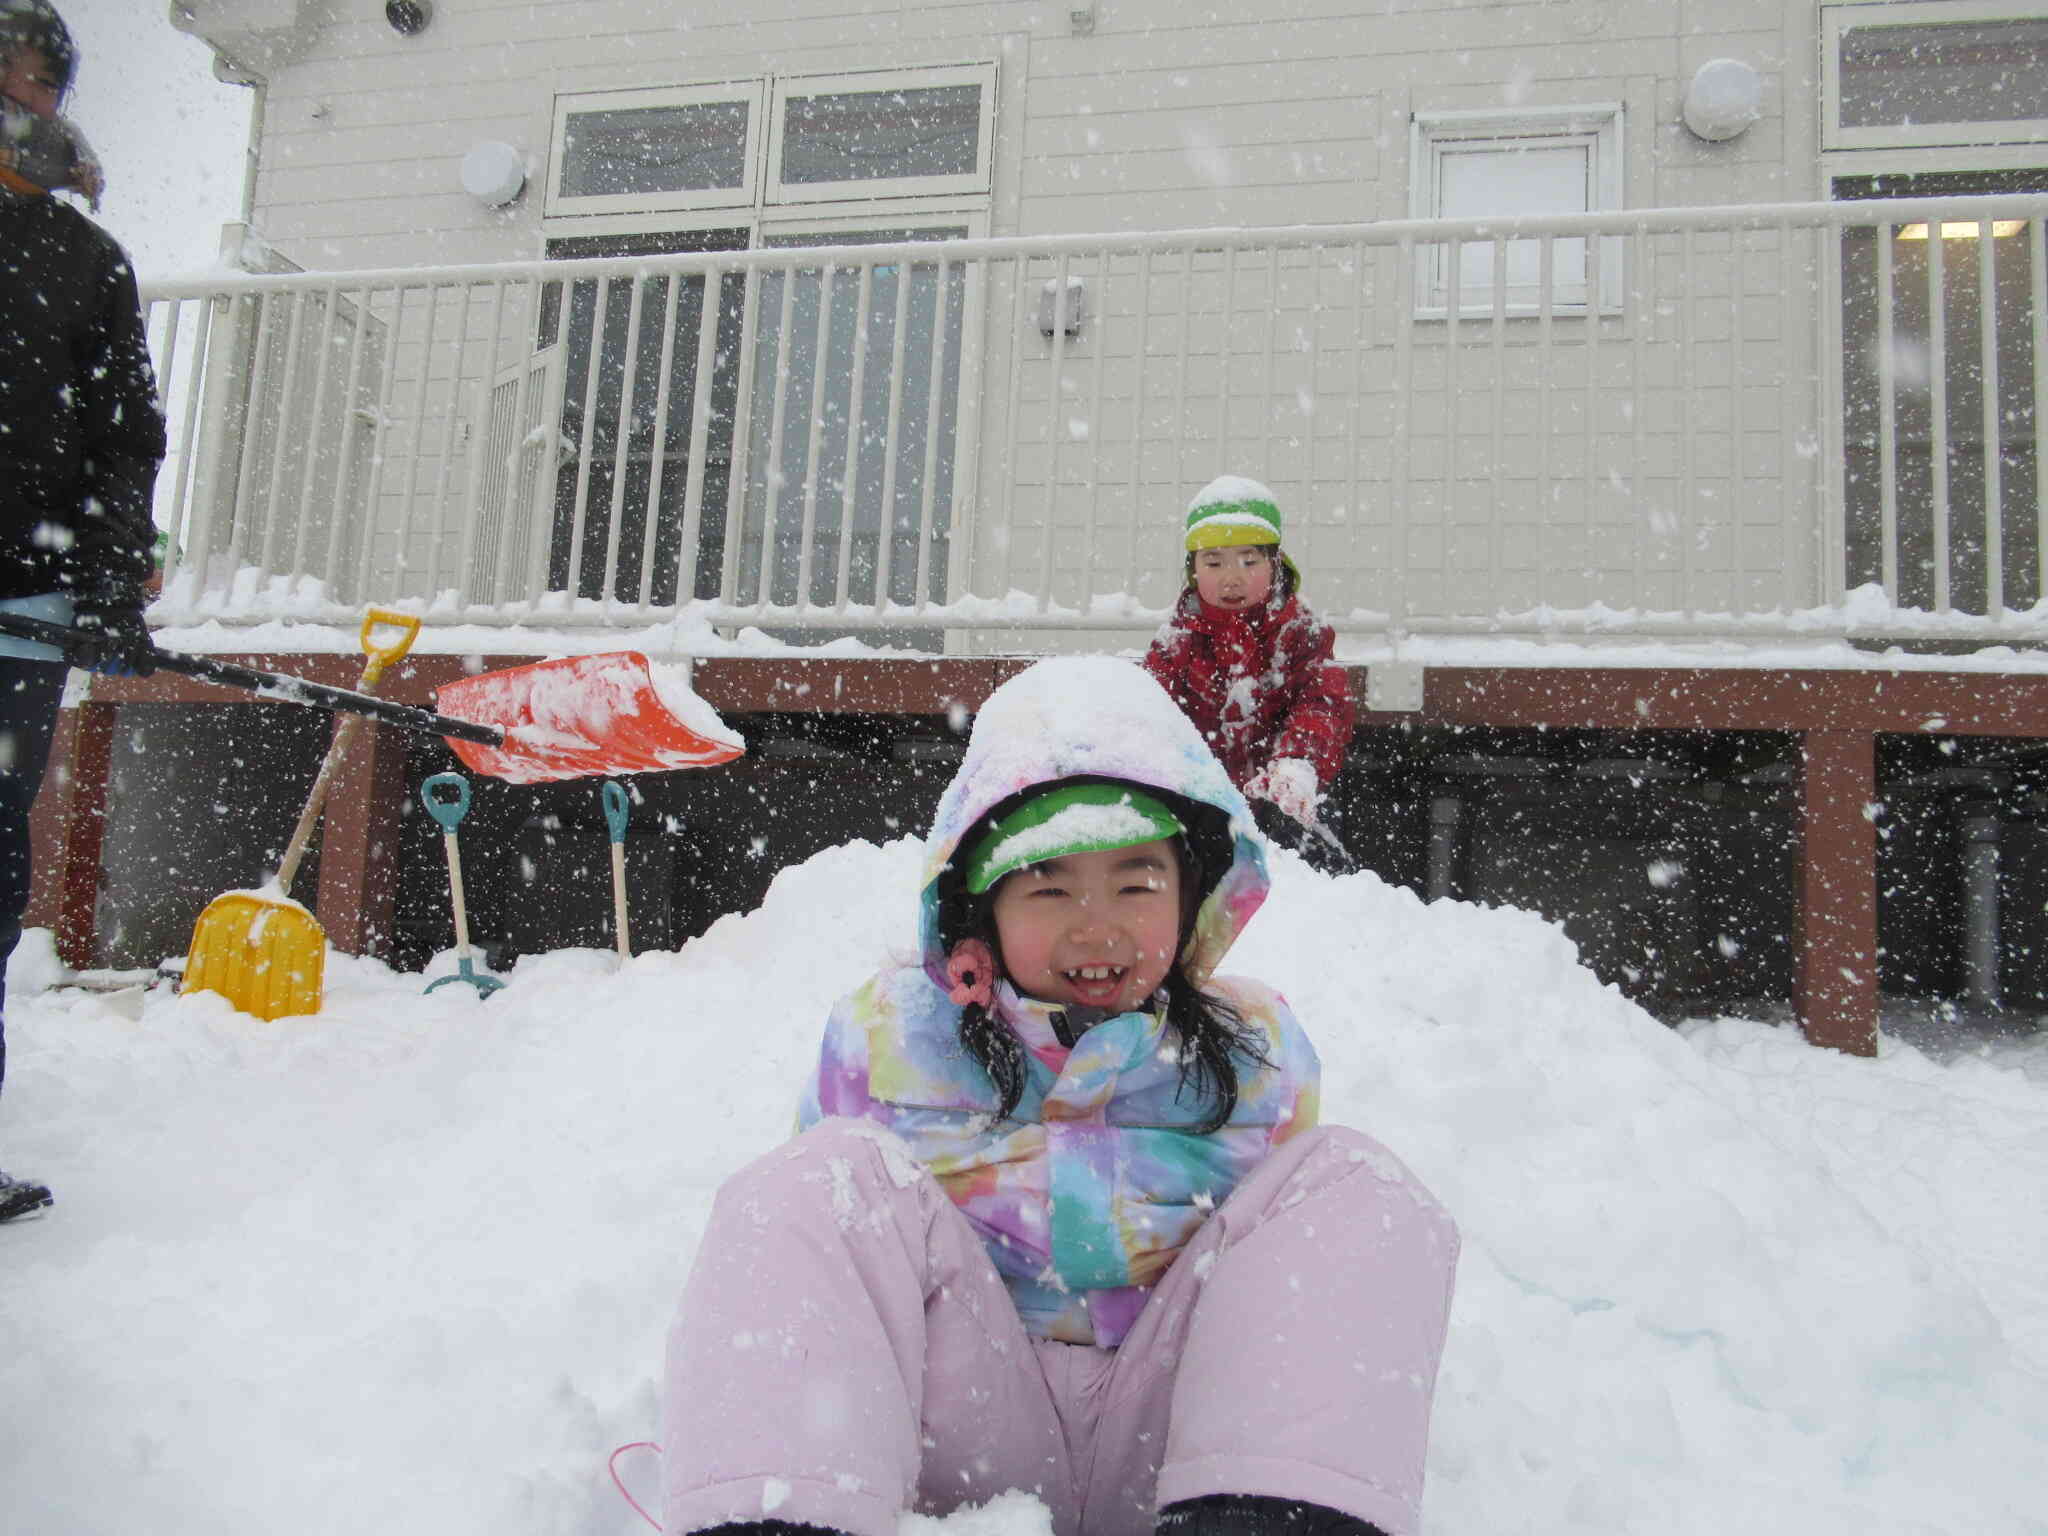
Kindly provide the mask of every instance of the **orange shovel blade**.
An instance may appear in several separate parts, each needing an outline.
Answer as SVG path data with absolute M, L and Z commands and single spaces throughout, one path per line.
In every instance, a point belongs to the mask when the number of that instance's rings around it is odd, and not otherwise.
M 506 741 L 499 748 L 444 737 L 463 763 L 474 771 L 520 784 L 708 766 L 733 760 L 744 753 L 744 741 L 724 725 L 715 712 L 674 675 L 657 677 L 643 653 L 618 652 L 561 658 L 482 674 L 438 688 L 436 701 L 441 713 L 502 729 Z

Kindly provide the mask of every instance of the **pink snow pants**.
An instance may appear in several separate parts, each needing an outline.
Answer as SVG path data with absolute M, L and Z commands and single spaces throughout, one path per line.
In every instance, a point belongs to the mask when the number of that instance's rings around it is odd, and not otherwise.
M 1162 1277 L 1122 1347 L 1108 1350 L 1029 1337 L 979 1237 L 897 1137 L 866 1121 L 830 1119 L 735 1175 L 720 1192 L 670 1335 L 663 1416 L 665 1530 L 673 1535 L 722 1523 L 778 1518 L 866 1536 L 895 1536 L 901 1510 L 938 1514 L 1020 1488 L 1049 1505 L 1055 1536 L 1150 1536 L 1158 1507 L 1208 1494 L 1247 1493 L 1306 1500 L 1368 1520 L 1392 1536 L 1417 1533 L 1430 1409 L 1460 1243 L 1452 1220 L 1397 1159 L 1365 1135 L 1329 1126 L 1294 1137 L 1246 1178 Z

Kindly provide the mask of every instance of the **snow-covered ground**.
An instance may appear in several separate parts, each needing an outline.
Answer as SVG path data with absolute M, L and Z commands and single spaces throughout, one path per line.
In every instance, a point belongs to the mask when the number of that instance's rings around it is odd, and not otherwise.
M 725 918 L 700 940 L 618 970 L 608 952 L 564 951 L 524 961 L 493 1001 L 337 956 L 320 1016 L 260 1024 L 213 997 L 55 989 L 47 934 L 31 935 L 9 979 L 10 1069 L 0 1156 L 56 1187 L 54 1212 L 0 1229 L 0 1530 L 40 1535 L 607 1533 L 645 1529 L 606 1478 L 611 1448 L 655 1435 L 661 1338 L 719 1179 L 789 1130 L 794 1094 L 832 997 L 911 939 L 917 848 L 837 847 L 780 876 L 760 911 Z M 1926 1054 L 1892 1041 L 1874 1063 L 1810 1049 L 1791 1031 L 1727 1020 L 1667 1031 L 1579 968 L 1561 933 L 1528 914 L 1419 900 L 1367 876 L 1332 881 L 1279 854 L 1275 892 L 1228 966 L 1281 984 L 1325 1055 L 1325 1117 L 1370 1128 L 1415 1167 L 1460 1218 L 1466 1243 L 1434 1426 L 1426 1515 L 1435 1536 L 1535 1533 L 2014 1533 L 2048 1531 L 2048 1038 Z M 1011 1501 L 917 1536 L 1044 1536 L 1031 1504 Z M 656 1468 L 642 1452 L 620 1462 L 629 1485 L 651 1490 Z

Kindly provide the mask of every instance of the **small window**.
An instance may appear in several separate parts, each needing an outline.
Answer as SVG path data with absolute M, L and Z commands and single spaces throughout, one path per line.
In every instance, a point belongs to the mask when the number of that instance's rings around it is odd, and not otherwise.
M 633 90 L 557 97 L 547 210 L 548 214 L 593 214 L 748 206 L 755 200 L 761 88 L 757 81 L 656 90 Z
M 767 201 L 780 203 L 988 192 L 996 67 L 990 65 L 778 79 L 773 91 Z
M 1830 149 L 1908 147 L 2034 141 L 2048 136 L 2048 17 L 2012 0 L 1918 0 L 1914 3 L 1837 5 L 1824 8 L 1825 146 Z
M 1418 218 L 1474 218 L 1585 213 L 1622 207 L 1621 107 L 1609 104 L 1573 108 L 1416 114 L 1412 129 L 1411 207 Z M 1494 272 L 1495 248 L 1490 241 L 1464 242 L 1457 247 L 1458 307 L 1462 315 L 1490 315 L 1495 307 L 1495 282 L 1505 283 L 1505 312 L 1518 315 L 1538 314 L 1541 307 L 1542 241 L 1531 237 L 1507 242 L 1503 273 Z M 1551 308 L 1554 313 L 1582 313 L 1588 308 L 1588 242 L 1583 238 L 1558 238 L 1553 243 Z M 1417 247 L 1417 313 L 1441 317 L 1450 303 L 1451 247 L 1445 243 Z M 1601 308 L 1619 309 L 1622 291 L 1622 240 L 1612 237 L 1599 242 Z

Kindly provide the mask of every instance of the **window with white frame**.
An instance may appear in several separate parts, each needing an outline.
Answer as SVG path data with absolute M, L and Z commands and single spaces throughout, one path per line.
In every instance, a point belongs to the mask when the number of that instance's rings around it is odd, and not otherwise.
M 695 275 L 637 279 L 576 279 L 548 286 L 534 358 L 501 384 L 503 441 L 558 444 L 517 460 L 505 499 L 548 517 L 546 585 L 584 597 L 665 605 L 732 591 L 741 602 L 900 604 L 945 597 L 973 274 L 934 255 L 860 267 L 835 262 L 765 268 L 742 280 Z M 558 96 L 544 224 L 549 258 L 941 241 L 987 234 L 997 66 L 987 63 L 729 81 Z M 871 633 L 889 643 L 936 647 L 938 633 L 908 628 Z
M 1823 7 L 1824 148 L 1832 149 L 1889 148 L 2038 141 L 2048 136 L 2048 17 L 2030 0 L 1868 0 Z
M 746 464 L 736 536 L 738 590 L 780 605 L 833 603 L 841 567 L 853 600 L 906 605 L 945 597 L 952 504 L 961 439 L 960 383 L 972 274 L 966 265 L 911 257 L 868 269 L 821 264 L 760 273 L 754 318 Z M 841 222 L 763 230 L 764 247 L 905 245 L 963 239 L 981 232 L 981 220 L 907 220 L 895 227 L 850 228 Z M 942 637 L 905 629 L 887 643 L 937 647 Z M 814 398 L 822 405 L 814 434 L 775 428 L 777 422 L 809 421 Z M 807 513 L 811 528 L 810 586 L 802 584 Z
M 984 197 L 990 192 L 996 65 L 978 64 L 704 83 L 657 89 L 570 94 L 556 97 L 546 213 L 551 216 L 639 214 L 902 198 Z
M 770 202 L 789 203 L 901 196 L 984 194 L 989 190 L 995 66 L 989 64 L 947 69 L 925 69 L 831 76 L 779 78 L 774 83 L 767 195 Z
M 1411 210 L 1417 218 L 1468 219 L 1580 214 L 1620 208 L 1623 196 L 1620 104 L 1599 104 L 1564 108 L 1423 112 L 1413 117 L 1411 145 Z M 1498 299 L 1509 315 L 1539 314 L 1543 306 L 1544 240 L 1540 235 L 1507 240 L 1499 272 L 1492 239 L 1429 243 L 1418 247 L 1416 306 L 1419 314 L 1441 316 L 1451 311 L 1453 286 L 1460 315 L 1491 315 Z M 1549 241 L 1550 311 L 1583 314 L 1590 305 L 1589 283 L 1597 259 L 1600 308 L 1618 309 L 1622 295 L 1621 239 L 1602 238 L 1593 257 L 1583 236 L 1559 236 Z
M 763 82 L 751 80 L 649 90 L 628 90 L 557 97 L 545 212 L 551 216 L 748 207 L 758 202 L 758 166 L 762 119 Z

